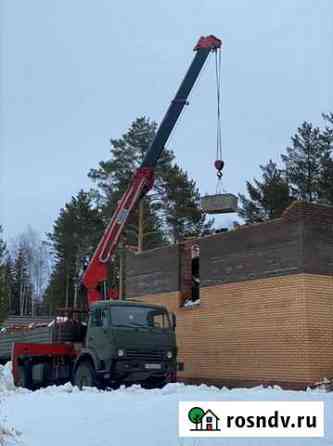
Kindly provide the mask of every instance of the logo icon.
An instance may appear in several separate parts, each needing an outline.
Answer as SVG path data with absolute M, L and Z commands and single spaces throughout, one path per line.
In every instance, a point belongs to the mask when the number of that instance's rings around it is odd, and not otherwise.
M 219 426 L 219 422 L 220 418 L 211 410 L 204 411 L 201 407 L 192 407 L 188 413 L 188 417 L 191 422 L 195 425 L 195 428 L 191 429 L 191 431 L 220 431 Z

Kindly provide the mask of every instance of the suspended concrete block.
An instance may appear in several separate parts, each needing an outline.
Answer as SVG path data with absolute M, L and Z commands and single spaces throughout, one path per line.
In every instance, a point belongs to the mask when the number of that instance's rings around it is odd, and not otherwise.
M 208 214 L 217 214 L 234 213 L 238 211 L 238 197 L 233 194 L 228 193 L 224 194 L 207 195 L 201 198 L 201 205 L 202 211 Z

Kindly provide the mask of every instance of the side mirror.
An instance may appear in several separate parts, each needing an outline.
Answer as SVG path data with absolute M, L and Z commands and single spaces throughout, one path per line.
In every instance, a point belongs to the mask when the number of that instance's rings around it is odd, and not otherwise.
M 172 327 L 174 331 L 176 328 L 176 316 L 173 312 L 172 315 Z

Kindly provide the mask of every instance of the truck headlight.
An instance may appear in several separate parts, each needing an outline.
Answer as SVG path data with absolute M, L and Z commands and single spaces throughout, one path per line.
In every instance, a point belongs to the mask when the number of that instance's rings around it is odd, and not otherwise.
M 170 359 L 174 356 L 173 355 L 172 351 L 168 351 L 167 354 L 167 358 Z
M 123 349 L 119 349 L 117 352 L 117 353 L 119 357 L 123 357 L 125 355 L 125 351 Z

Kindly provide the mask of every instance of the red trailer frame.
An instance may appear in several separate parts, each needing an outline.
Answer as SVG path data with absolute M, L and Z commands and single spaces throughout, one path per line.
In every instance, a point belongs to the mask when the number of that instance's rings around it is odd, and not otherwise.
M 19 385 L 20 380 L 19 367 L 19 362 L 22 358 L 23 361 L 25 357 L 34 358 L 32 357 L 44 356 L 50 358 L 65 358 L 74 360 L 77 357 L 78 353 L 74 348 L 74 344 L 68 343 L 41 344 L 27 343 L 14 343 L 12 349 L 12 372 L 15 385 Z

